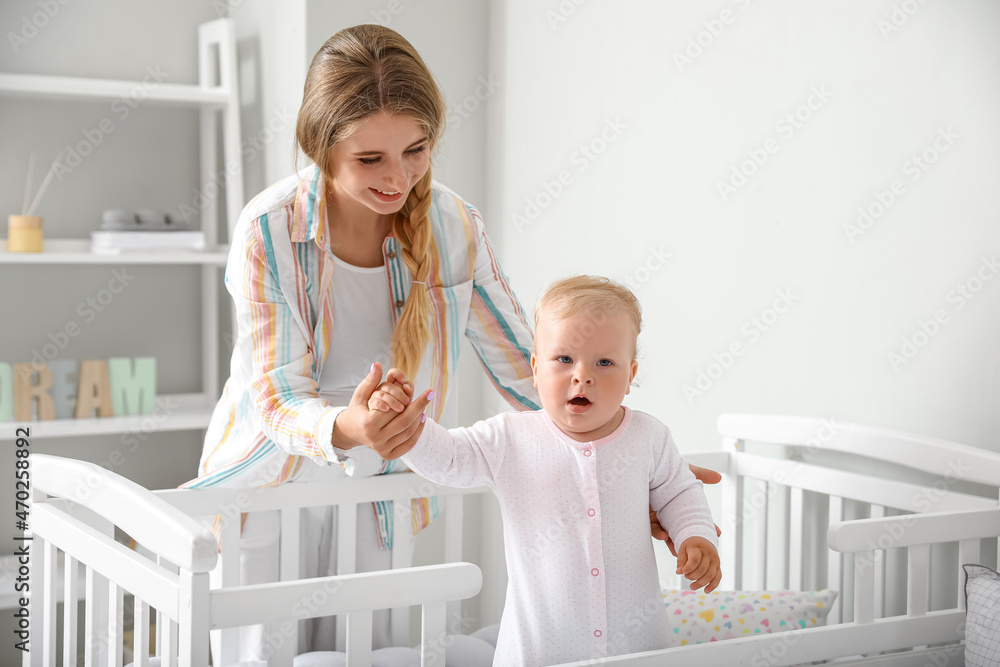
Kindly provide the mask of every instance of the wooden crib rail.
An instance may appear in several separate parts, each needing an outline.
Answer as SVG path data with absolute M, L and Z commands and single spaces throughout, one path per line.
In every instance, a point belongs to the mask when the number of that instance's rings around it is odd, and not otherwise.
M 42 454 L 32 454 L 30 458 L 34 493 L 67 499 L 94 512 L 119 528 L 145 547 L 177 566 L 194 573 L 210 572 L 217 563 L 217 543 L 210 531 L 197 521 L 135 483 L 93 463 Z M 123 503 L 121 498 L 131 498 L 135 502 Z
M 213 630 L 287 619 L 291 609 L 296 620 L 333 615 L 345 616 L 347 665 L 370 665 L 372 658 L 372 628 L 373 610 L 420 605 L 422 612 L 421 635 L 421 665 L 444 665 L 443 645 L 446 634 L 446 609 L 448 602 L 465 599 L 478 594 L 482 584 L 482 572 L 472 563 L 453 563 L 386 571 L 325 577 L 294 581 L 243 586 L 213 591 L 211 598 L 210 626 Z M 289 642 L 296 634 L 288 630 Z M 287 664 L 279 659 L 274 664 Z
M 470 563 L 452 563 L 391 570 L 241 586 L 213 591 L 211 605 L 211 629 L 234 627 L 288 618 L 290 610 L 296 610 L 298 618 L 314 618 L 351 612 L 438 603 L 469 598 L 477 594 L 482 586 L 482 574 L 478 566 Z M 325 595 L 313 597 L 309 595 L 318 590 L 325 591 Z M 308 608 L 297 604 L 309 599 Z M 260 605 L 261 600 L 267 600 L 266 608 Z
M 854 557 L 855 569 L 854 602 L 854 618 L 856 623 L 871 623 L 875 614 L 875 602 L 878 591 L 873 565 L 879 552 L 891 548 L 907 548 L 907 616 L 921 616 L 927 614 L 931 572 L 931 546 L 936 544 L 959 543 L 959 565 L 980 562 L 980 540 L 1000 537 L 1000 506 L 992 509 L 907 515 L 842 522 L 829 526 L 828 541 L 831 549 Z M 958 582 L 955 608 L 961 610 L 965 605 L 964 584 L 965 574 L 960 568 L 954 574 Z
M 284 585 L 299 579 L 300 508 L 334 506 L 338 508 L 337 537 L 337 576 L 352 575 L 356 572 L 356 525 L 357 509 L 375 501 L 393 501 L 395 528 L 391 546 L 393 571 L 412 566 L 413 536 L 411 529 L 410 499 L 436 497 L 443 516 L 437 520 L 444 522 L 444 562 L 451 563 L 462 561 L 463 520 L 463 497 L 490 492 L 486 487 L 456 488 L 437 485 L 409 471 L 366 478 L 348 478 L 322 482 L 295 483 L 263 488 L 206 488 L 161 490 L 154 493 L 186 514 L 197 517 L 213 517 L 218 530 L 221 564 L 212 575 L 213 589 L 232 590 L 239 584 L 241 517 L 249 513 L 275 510 L 280 512 L 280 578 Z M 410 643 L 409 630 L 410 605 L 398 604 L 390 609 L 392 642 L 398 646 Z M 292 626 L 285 641 L 275 649 L 271 662 L 279 665 L 291 663 L 298 633 Z M 236 630 L 221 628 L 220 646 L 223 662 L 237 660 Z M 346 637 L 351 634 L 347 627 L 348 614 L 337 615 L 337 650 L 347 651 Z M 447 619 L 460 618 L 459 596 L 446 603 Z M 498 576 L 489 580 L 496 587 Z
M 187 515 L 194 516 L 238 514 L 250 512 L 353 503 L 361 503 L 394 499 L 406 499 L 430 496 L 459 496 L 485 493 L 486 487 L 460 488 L 441 486 L 411 473 L 397 473 L 367 478 L 348 478 L 327 482 L 313 482 L 298 484 L 285 484 L 275 487 L 245 488 L 231 488 L 213 487 L 193 489 L 176 489 L 156 490 L 155 494 Z
M 841 452 L 875 459 L 934 475 L 939 475 L 958 466 L 961 471 L 963 481 L 995 486 L 1000 477 L 1000 454 L 983 449 L 936 438 L 889 429 L 832 420 L 791 416 L 745 414 L 721 414 L 718 420 L 718 431 L 725 438 L 741 443 L 747 441 L 784 445 L 812 447 L 830 452 Z

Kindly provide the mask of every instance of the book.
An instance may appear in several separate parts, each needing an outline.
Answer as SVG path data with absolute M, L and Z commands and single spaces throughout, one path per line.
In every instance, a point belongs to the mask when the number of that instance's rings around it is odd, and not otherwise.
M 198 231 L 96 231 L 91 233 L 91 251 L 97 253 L 112 254 L 131 251 L 156 251 L 185 250 L 200 251 L 204 250 L 206 245 L 204 232 Z

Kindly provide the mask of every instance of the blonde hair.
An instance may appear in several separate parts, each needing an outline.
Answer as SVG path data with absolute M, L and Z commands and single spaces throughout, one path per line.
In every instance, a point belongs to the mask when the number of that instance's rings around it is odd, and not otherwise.
M 547 286 L 538 299 L 535 310 L 535 326 L 536 332 L 543 309 L 549 317 L 559 320 L 574 314 L 584 314 L 592 317 L 596 328 L 606 321 L 610 314 L 623 313 L 630 318 L 634 327 L 634 357 L 637 347 L 637 339 L 642 327 L 641 307 L 637 298 L 627 287 L 606 277 L 589 275 L 577 275 L 557 281 Z
M 314 162 L 328 180 L 331 176 L 330 149 L 352 133 L 362 121 L 380 112 L 411 117 L 424 128 L 432 150 L 444 131 L 446 102 L 427 67 L 412 45 L 394 30 L 378 25 L 360 25 L 339 31 L 326 42 L 315 55 L 306 76 L 302 104 L 297 118 L 296 139 L 303 152 Z M 431 263 L 429 248 L 432 235 L 428 215 L 431 204 L 432 171 L 429 166 L 426 174 L 416 183 L 393 222 L 393 232 L 400 245 L 403 259 L 413 279 L 425 285 L 413 285 L 393 333 L 391 351 L 393 362 L 410 378 L 416 375 L 430 335 L 429 321 L 431 306 L 425 287 Z

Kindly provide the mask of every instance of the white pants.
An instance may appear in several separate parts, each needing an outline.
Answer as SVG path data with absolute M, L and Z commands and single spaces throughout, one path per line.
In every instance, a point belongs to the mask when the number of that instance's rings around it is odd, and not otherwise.
M 249 513 L 243 526 L 240 545 L 240 585 L 279 581 L 279 557 L 280 515 L 278 511 Z M 336 542 L 338 509 L 334 507 L 313 507 L 301 509 L 300 539 L 301 561 L 300 579 L 336 575 L 337 546 Z M 360 503 L 357 507 L 356 572 L 365 572 L 389 569 L 391 565 L 391 551 L 379 549 L 375 513 L 370 503 Z M 272 651 L 272 644 L 284 637 L 277 629 L 281 622 L 242 627 L 239 631 L 239 661 L 266 660 Z M 299 621 L 298 653 L 322 650 L 335 650 L 335 617 L 326 617 Z M 373 649 L 390 646 L 390 614 L 388 610 L 377 610 L 373 616 Z M 309 465 L 306 474 L 299 477 L 295 482 L 329 479 L 329 475 L 343 476 L 342 470 Z M 221 631 L 212 631 L 211 638 L 213 656 L 219 656 Z M 220 664 L 216 657 L 213 664 Z

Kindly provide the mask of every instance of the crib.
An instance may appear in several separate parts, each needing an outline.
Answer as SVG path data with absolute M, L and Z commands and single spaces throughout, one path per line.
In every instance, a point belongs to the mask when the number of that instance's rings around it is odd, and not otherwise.
M 348 666 L 371 665 L 372 611 L 392 608 L 394 640 L 405 646 L 410 638 L 402 619 L 420 606 L 420 665 L 444 665 L 448 618 L 456 618 L 458 601 L 476 595 L 483 586 L 499 592 L 507 585 L 503 574 L 461 562 L 463 496 L 484 491 L 440 487 L 409 473 L 326 484 L 297 484 L 265 489 L 213 489 L 150 491 L 92 464 L 42 455 L 31 456 L 32 484 L 30 594 L 31 644 L 24 665 L 78 665 L 123 665 L 123 599 L 133 595 L 135 665 L 150 665 L 154 653 L 162 665 L 208 665 L 208 631 L 222 629 L 222 663 L 234 662 L 236 626 L 285 619 L 270 665 L 291 665 L 297 644 L 297 619 L 336 614 Z M 718 422 L 722 450 L 686 456 L 690 462 L 723 472 L 723 483 L 705 488 L 719 513 L 725 590 L 836 590 L 840 593 L 823 626 L 586 661 L 572 665 L 788 665 L 824 661 L 855 665 L 963 665 L 964 562 L 996 566 L 1000 518 L 1000 454 L 927 437 L 822 419 L 753 415 L 722 415 Z M 352 520 L 339 521 L 337 576 L 298 580 L 299 508 L 332 503 L 344 509 L 379 499 L 405 509 L 407 499 L 434 495 L 442 506 L 445 529 L 444 564 L 411 568 L 412 542 L 402 538 L 393 544 L 393 571 L 355 574 Z M 281 511 L 281 582 L 254 586 L 236 586 L 240 515 L 274 508 Z M 222 517 L 219 542 L 198 517 Z M 153 651 L 148 650 L 151 615 L 156 619 Z M 83 632 L 78 636 L 79 606 L 82 600 Z

